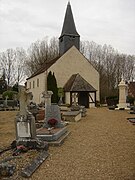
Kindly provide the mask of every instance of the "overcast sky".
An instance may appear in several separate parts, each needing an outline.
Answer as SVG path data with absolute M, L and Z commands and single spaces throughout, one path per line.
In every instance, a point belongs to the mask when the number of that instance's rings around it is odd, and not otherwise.
M 121 53 L 135 54 L 135 0 L 70 0 L 70 2 L 77 30 L 81 37 L 81 40 L 93 41 L 97 43 L 102 45 L 104 44 L 111 45 Z M 19 47 L 28 48 L 30 44 L 38 40 L 42 40 L 45 36 L 54 37 L 59 37 L 61 32 L 66 9 L 68 0 L 0 0 L 0 52 L 4 51 L 8 48 L 14 48 Z

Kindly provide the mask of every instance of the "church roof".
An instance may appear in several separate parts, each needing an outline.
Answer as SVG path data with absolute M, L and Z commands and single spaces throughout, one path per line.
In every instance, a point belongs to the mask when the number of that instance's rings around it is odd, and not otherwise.
M 40 68 L 33 74 L 28 78 L 27 79 L 27 80 L 33 77 L 35 77 L 35 76 L 40 74 L 44 72 L 54 64 L 60 57 L 59 56 L 57 57 L 52 60 L 46 60 L 46 61 L 42 66 L 41 68 Z
M 79 74 L 73 74 L 67 82 L 64 87 L 64 91 L 68 92 L 72 91 L 76 92 L 85 91 L 92 92 L 97 90 L 91 85 L 78 73 Z
M 28 80 L 42 73 L 43 73 L 48 69 L 54 64 L 61 58 L 64 56 L 62 55 L 63 56 L 59 56 L 51 60 L 48 60 L 45 62 L 44 63 L 41 68 L 40 68 L 34 73 L 29 77 L 26 79 Z M 86 61 L 87 59 L 87 63 L 88 61 L 90 65 L 91 64 L 92 65 L 89 60 L 74 46 L 73 46 L 68 50 L 72 50 L 74 48 L 83 56 Z
M 65 16 L 63 25 L 62 32 L 60 37 L 64 35 L 70 35 L 79 36 L 79 35 L 76 29 L 73 16 L 71 6 L 69 1 L 68 3 Z

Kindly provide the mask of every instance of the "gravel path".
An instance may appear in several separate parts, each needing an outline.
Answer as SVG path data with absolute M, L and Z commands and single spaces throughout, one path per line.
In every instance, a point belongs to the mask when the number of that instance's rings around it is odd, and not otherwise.
M 95 108 L 87 110 L 87 116 L 80 121 L 76 123 L 71 123 L 67 128 L 72 132 L 65 141 L 63 145 L 59 147 L 49 147 L 49 152 L 50 156 L 48 158 L 39 168 L 33 175 L 30 179 L 33 180 L 135 180 L 135 126 L 126 120 L 127 117 L 134 117 L 134 115 L 129 114 L 125 111 L 112 111 L 105 108 Z M 19 178 L 19 180 L 25 179 L 23 178 Z
M 105 108 L 97 108 L 88 110 L 87 116 L 77 123 L 72 123 L 69 127 L 71 133 L 67 139 L 61 147 L 51 147 L 49 151 L 50 155 L 49 157 L 37 171 L 33 175 L 31 179 L 35 179 L 42 180 L 42 179 L 49 180 L 135 180 L 135 126 L 130 123 L 125 119 L 128 117 L 134 117 L 125 111 L 110 111 Z

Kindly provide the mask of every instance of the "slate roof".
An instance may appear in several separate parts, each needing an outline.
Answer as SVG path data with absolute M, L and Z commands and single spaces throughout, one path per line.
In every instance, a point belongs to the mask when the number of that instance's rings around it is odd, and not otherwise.
M 69 1 L 68 3 L 65 16 L 63 25 L 62 32 L 60 37 L 64 35 L 69 35 L 80 36 L 77 31 L 75 25 L 73 16 L 71 6 Z
M 130 82 L 128 85 L 128 91 L 129 95 L 130 95 L 135 98 L 135 82 Z
M 28 78 L 27 79 L 27 80 L 31 78 L 44 72 L 54 64 L 60 57 L 57 57 L 51 60 L 48 60 L 43 64 L 41 68 L 40 68 L 33 74 Z
M 97 90 L 91 85 L 78 73 L 79 74 L 73 74 L 67 82 L 64 87 L 64 91 L 67 92 L 78 92 L 83 91 L 94 92 Z

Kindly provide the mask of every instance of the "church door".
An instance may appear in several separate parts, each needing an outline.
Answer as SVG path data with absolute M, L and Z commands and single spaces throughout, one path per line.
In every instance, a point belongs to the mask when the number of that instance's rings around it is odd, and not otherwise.
M 78 104 L 86 107 L 87 108 L 89 108 L 89 93 L 87 92 L 79 92 L 78 95 Z

